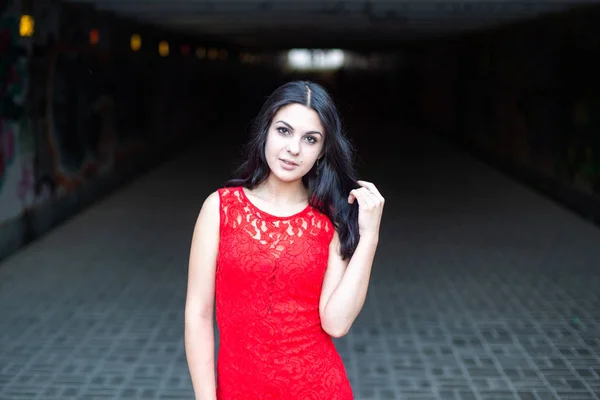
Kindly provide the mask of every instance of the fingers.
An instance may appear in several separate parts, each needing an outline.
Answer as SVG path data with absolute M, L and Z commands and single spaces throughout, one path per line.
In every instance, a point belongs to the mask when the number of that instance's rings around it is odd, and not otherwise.
M 359 204 L 368 207 L 374 207 L 379 201 L 373 194 L 369 192 L 367 188 L 359 188 L 351 191 L 349 197 L 349 202 L 351 205 L 354 201 L 354 199 L 358 200 Z
M 358 200 L 359 204 L 364 204 L 366 203 L 365 196 L 366 196 L 365 192 L 362 187 L 357 189 L 353 189 L 350 193 L 349 198 L 349 202 L 350 204 L 354 203 L 354 200 Z
M 354 203 L 355 200 L 358 200 L 360 205 L 362 198 L 362 192 L 359 192 L 359 189 L 352 189 L 354 190 L 350 191 L 348 202 L 351 204 Z
M 373 199 L 375 199 L 379 201 L 384 202 L 385 200 L 379 191 L 373 183 L 365 181 L 359 180 L 356 182 L 364 188 L 368 190 L 369 194 L 373 196 Z

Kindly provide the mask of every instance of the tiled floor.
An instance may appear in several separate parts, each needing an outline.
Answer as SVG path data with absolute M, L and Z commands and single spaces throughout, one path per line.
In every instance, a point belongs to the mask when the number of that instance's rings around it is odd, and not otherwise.
M 383 167 L 367 178 L 377 183 L 387 200 L 383 232 L 365 308 L 349 334 L 337 342 L 358 399 L 473 399 L 486 400 L 533 399 L 600 400 L 600 230 L 484 165 L 425 135 L 410 138 L 412 146 L 399 146 L 395 155 L 401 162 L 391 178 Z M 0 400 L 37 399 L 192 399 L 183 343 L 183 313 L 190 234 L 203 198 L 220 184 L 222 176 L 206 176 L 202 158 L 193 152 L 155 171 L 74 218 L 0 265 Z

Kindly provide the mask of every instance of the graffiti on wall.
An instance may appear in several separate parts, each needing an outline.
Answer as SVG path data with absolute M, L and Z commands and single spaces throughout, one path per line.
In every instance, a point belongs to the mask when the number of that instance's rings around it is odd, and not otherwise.
M 35 38 L 37 46 L 31 60 L 31 77 L 30 100 L 32 111 L 33 129 L 37 140 L 35 180 L 36 196 L 44 199 L 58 197 L 76 190 L 85 182 L 103 174 L 113 172 L 120 162 L 127 163 L 127 158 L 143 149 L 148 144 L 131 138 L 131 131 L 120 129 L 117 114 L 119 104 L 125 104 L 115 91 L 114 71 L 118 71 L 121 64 L 127 64 L 122 59 L 118 64 L 106 49 L 106 43 L 96 47 L 90 46 L 87 42 L 90 24 L 84 15 L 64 7 L 53 6 L 45 15 L 53 15 L 51 22 L 44 21 L 45 33 Z M 102 29 L 101 36 L 105 39 L 110 32 Z
M 114 100 L 108 84 L 110 77 L 108 73 L 110 67 L 109 62 L 89 54 L 56 51 L 50 62 L 51 74 L 47 84 L 47 102 L 45 115 L 47 122 L 46 138 L 51 152 L 57 187 L 69 190 L 79 185 L 86 179 L 95 174 L 111 171 L 115 157 L 116 135 L 114 123 Z
M 73 7 L 67 3 L 44 0 L 34 1 L 32 13 L 36 22 L 34 36 L 24 39 L 19 37 L 19 14 L 13 0 L 0 0 L 0 223 L 66 194 L 76 192 L 85 183 L 91 183 L 102 174 L 119 173 L 120 168 L 133 166 L 146 150 L 155 149 L 160 150 L 194 133 L 203 115 L 190 87 L 197 87 L 202 101 L 214 106 L 215 96 L 206 91 L 210 88 L 222 95 L 222 87 L 214 84 L 214 78 L 198 73 L 196 62 L 163 62 L 159 57 L 113 50 L 113 42 L 119 33 L 112 18 L 104 20 L 91 8 Z M 95 46 L 89 41 L 91 28 L 98 29 L 100 40 Z M 126 33 L 119 40 L 130 40 Z
M 172 67 L 149 62 L 142 57 L 131 57 L 121 54 L 116 55 L 110 51 L 111 29 L 108 22 L 104 25 L 96 19 L 92 22 L 80 10 L 62 6 L 60 17 L 39 47 L 32 63 L 31 103 L 35 105 L 35 131 L 38 142 L 36 170 L 36 186 L 38 193 L 45 192 L 55 197 L 77 190 L 84 183 L 104 174 L 113 172 L 122 165 L 130 165 L 138 154 L 160 142 L 166 143 L 177 138 L 177 133 L 185 131 L 172 125 L 198 117 L 198 113 L 186 106 L 187 99 L 178 92 L 184 90 L 191 81 L 189 77 L 195 70 L 173 74 Z M 89 33 L 92 26 L 99 29 L 100 43 L 94 47 L 89 44 Z M 184 116 L 174 114 L 182 109 Z
M 0 221 L 19 214 L 27 203 L 27 197 L 33 186 L 32 178 L 33 170 L 30 154 L 31 148 L 31 139 L 25 112 L 26 97 L 28 82 L 27 48 L 22 44 L 19 34 L 19 15 L 16 11 L 16 5 L 10 0 L 0 0 Z

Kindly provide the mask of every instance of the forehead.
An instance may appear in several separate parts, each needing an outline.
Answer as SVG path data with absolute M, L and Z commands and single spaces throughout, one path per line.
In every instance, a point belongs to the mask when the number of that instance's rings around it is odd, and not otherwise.
M 318 131 L 322 133 L 325 132 L 317 112 L 312 109 L 300 104 L 291 104 L 281 108 L 275 115 L 273 119 L 273 123 L 276 123 L 281 120 L 292 126 L 293 130 L 306 131 Z

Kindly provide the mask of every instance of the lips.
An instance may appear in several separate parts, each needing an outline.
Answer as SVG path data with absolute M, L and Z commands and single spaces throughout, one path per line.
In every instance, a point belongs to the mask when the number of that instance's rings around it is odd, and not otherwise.
M 289 165 L 298 166 L 298 164 L 289 160 L 285 159 L 280 159 L 280 160 Z

